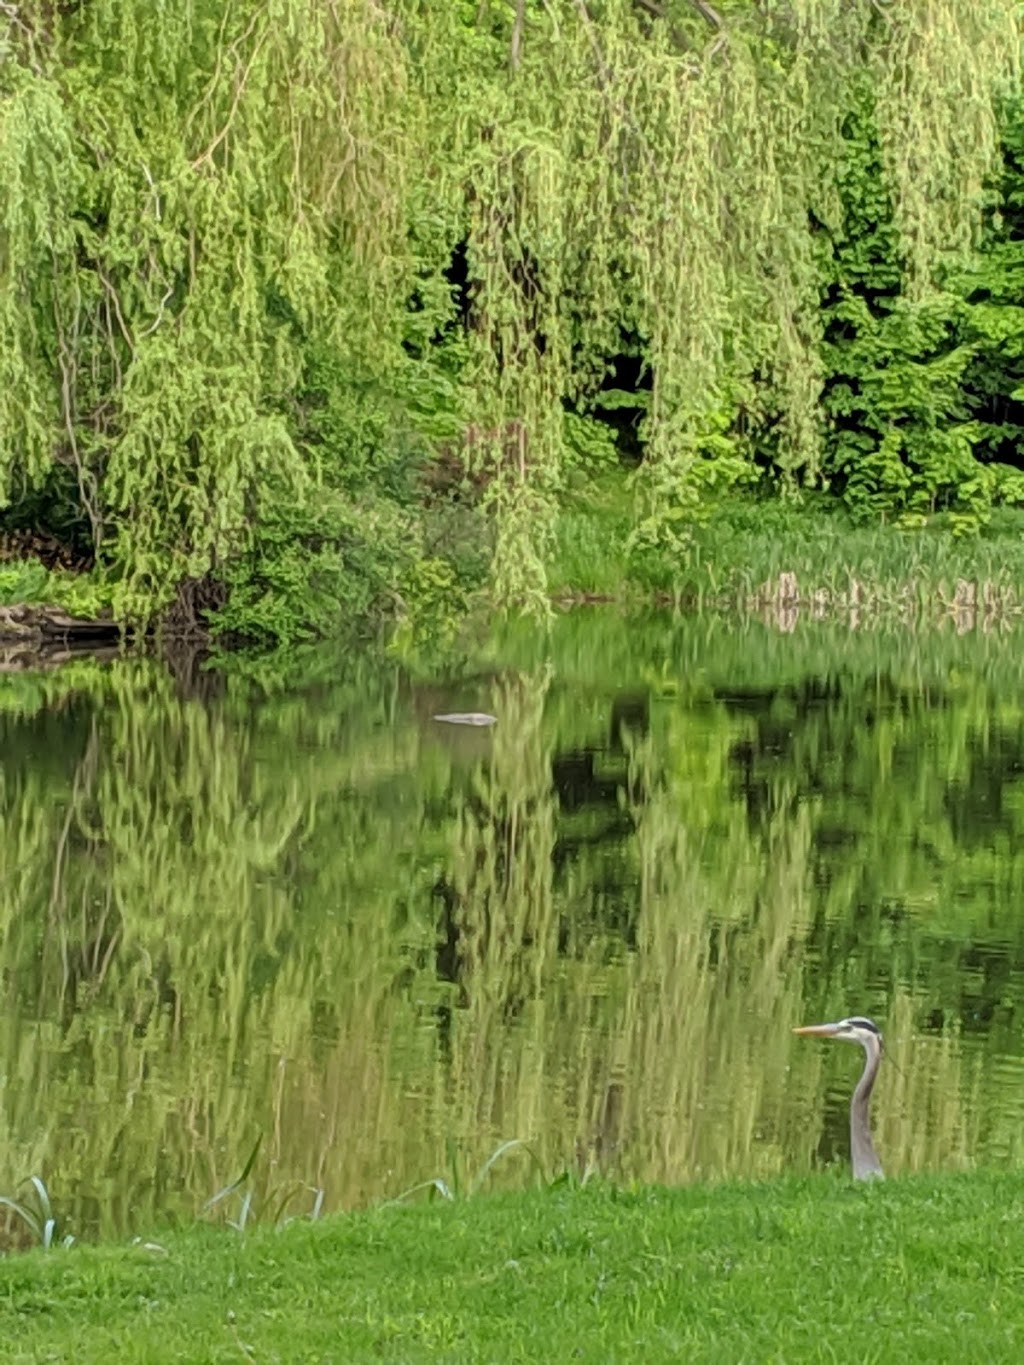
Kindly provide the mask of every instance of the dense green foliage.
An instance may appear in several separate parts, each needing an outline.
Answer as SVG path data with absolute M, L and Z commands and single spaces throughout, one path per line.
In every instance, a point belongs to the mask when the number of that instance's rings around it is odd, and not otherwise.
M 0 1330 L 12 1359 L 105 1362 L 280 1360 L 514 1361 L 711 1360 L 1007 1362 L 1018 1360 L 1024 1313 L 1017 1282 L 1024 1249 L 1024 1183 L 1019 1175 L 973 1175 L 897 1182 L 864 1190 L 827 1180 L 680 1190 L 591 1187 L 489 1197 L 452 1205 L 401 1208 L 238 1236 L 201 1229 L 171 1233 L 151 1245 L 30 1254 L 0 1267 Z
M 44 528 L 96 563 L 99 597 L 127 621 L 212 619 L 221 630 L 272 639 L 328 631 L 373 611 L 446 623 L 485 581 L 499 601 L 540 604 L 559 489 L 616 459 L 615 433 L 641 458 L 629 542 L 636 555 L 677 557 L 716 491 L 768 469 L 772 485 L 832 480 L 858 510 L 913 512 L 951 505 L 973 526 L 997 497 L 1018 498 L 1020 482 L 977 460 L 1014 461 L 1020 371 L 1016 296 L 1019 112 L 1013 101 L 1019 56 L 1018 0 L 917 0 L 896 6 L 850 1 L 524 0 L 518 4 L 356 0 L 188 0 L 166 8 L 145 0 L 31 1 L 0 9 L 0 490 L 7 527 Z M 977 258 L 982 187 L 989 183 L 982 256 Z M 1003 178 L 997 175 L 1000 110 L 1004 111 Z
M 1015 104 L 1006 120 L 1003 137 L 1004 170 L 990 194 L 985 234 L 969 264 L 947 265 L 941 273 L 944 287 L 921 297 L 909 291 L 905 255 L 881 158 L 873 101 L 867 93 L 846 120 L 838 182 L 843 208 L 841 229 L 833 234 L 818 224 L 826 265 L 823 410 L 827 421 L 823 473 L 859 515 L 895 514 L 904 525 L 922 524 L 927 515 L 948 508 L 954 530 L 972 530 L 988 519 L 995 503 L 1024 501 L 1016 422 L 1024 340 L 1019 291 L 1024 269 L 1018 200 L 1024 190 L 1018 158 L 1021 111 Z

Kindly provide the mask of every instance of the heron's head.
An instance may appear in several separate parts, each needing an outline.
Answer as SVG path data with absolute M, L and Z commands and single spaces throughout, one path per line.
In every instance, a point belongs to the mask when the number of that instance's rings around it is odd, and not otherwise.
M 793 1032 L 800 1035 L 830 1038 L 859 1044 L 869 1051 L 882 1050 L 882 1036 L 876 1024 L 871 1020 L 862 1016 L 853 1016 L 837 1022 L 796 1027 Z

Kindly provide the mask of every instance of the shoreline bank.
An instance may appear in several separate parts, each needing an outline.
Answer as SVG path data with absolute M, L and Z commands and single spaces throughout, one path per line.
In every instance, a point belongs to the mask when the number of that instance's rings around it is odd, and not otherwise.
M 1018 1283 L 1024 1248 L 1024 1175 L 1014 1172 L 914 1176 L 871 1187 L 855 1186 L 844 1173 L 763 1183 L 625 1188 L 598 1183 L 388 1207 L 245 1233 L 199 1224 L 124 1246 L 83 1247 L 0 1260 L 0 1330 L 15 1359 L 138 1360 L 356 1360 L 747 1359 L 1015 1359 L 1024 1322 Z

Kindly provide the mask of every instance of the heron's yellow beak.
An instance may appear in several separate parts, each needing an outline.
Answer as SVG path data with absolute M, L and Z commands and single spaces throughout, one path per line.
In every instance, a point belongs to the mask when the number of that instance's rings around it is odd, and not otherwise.
M 796 1034 L 806 1036 L 830 1037 L 836 1035 L 840 1030 L 840 1025 L 833 1023 L 794 1027 L 792 1031 Z

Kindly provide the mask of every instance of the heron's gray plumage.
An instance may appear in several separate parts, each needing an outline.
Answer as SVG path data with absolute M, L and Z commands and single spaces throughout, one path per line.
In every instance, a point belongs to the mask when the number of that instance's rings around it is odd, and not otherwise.
M 850 1114 L 851 1156 L 854 1178 L 858 1180 L 883 1179 L 883 1171 L 871 1137 L 869 1110 L 870 1098 L 878 1074 L 883 1048 L 882 1035 L 873 1021 L 861 1016 L 854 1016 L 835 1023 L 798 1027 L 793 1031 L 802 1035 L 827 1037 L 860 1044 L 865 1052 L 865 1067 L 851 1099 Z

